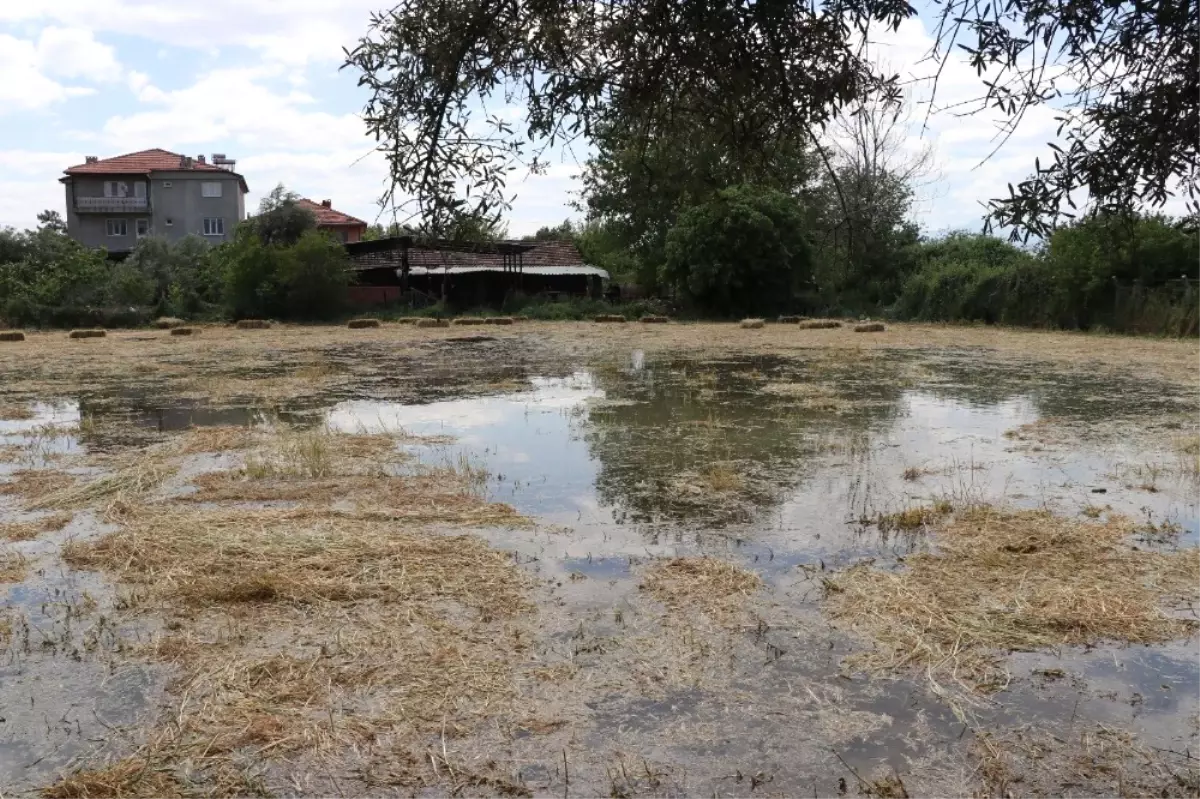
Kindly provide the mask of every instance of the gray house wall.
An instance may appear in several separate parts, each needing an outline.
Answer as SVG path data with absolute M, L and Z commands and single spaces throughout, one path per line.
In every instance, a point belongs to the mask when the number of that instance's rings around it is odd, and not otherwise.
M 86 246 L 107 248 L 110 252 L 125 252 L 133 249 L 137 242 L 137 219 L 149 220 L 149 235 L 162 237 L 174 242 L 192 233 L 214 244 L 231 239 L 238 222 L 245 218 L 245 201 L 238 175 L 221 171 L 187 172 L 156 171 L 148 175 L 103 175 L 69 176 L 65 181 L 68 235 Z M 134 196 L 134 183 L 146 183 L 148 203 L 146 210 L 88 211 L 79 209 L 76 198 L 104 197 L 104 182 L 114 180 L 128 183 L 128 196 Z M 224 220 L 224 236 L 204 236 L 204 218 L 220 218 Z M 119 218 L 127 220 L 127 236 L 107 236 L 107 220 Z M 221 198 L 202 197 L 201 183 L 218 180 L 222 186 Z

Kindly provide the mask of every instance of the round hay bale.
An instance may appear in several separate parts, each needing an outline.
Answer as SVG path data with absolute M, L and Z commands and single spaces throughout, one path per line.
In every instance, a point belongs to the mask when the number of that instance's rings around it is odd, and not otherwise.
M 488 321 L 483 318 L 477 317 L 461 317 L 453 320 L 453 324 L 457 326 L 476 326 L 485 324 Z
M 514 324 L 514 319 L 510 317 L 489 317 L 485 320 L 488 325 L 498 325 L 505 326 Z
M 840 328 L 843 323 L 833 320 L 806 320 L 798 323 L 801 329 L 827 329 Z
M 271 325 L 270 321 L 259 319 L 241 319 L 236 324 L 237 329 L 245 330 L 256 329 L 268 329 Z
M 670 321 L 669 317 L 660 315 L 645 315 L 640 318 L 638 322 L 645 324 L 665 324 Z
M 153 321 L 153 327 L 160 329 L 171 329 L 183 326 L 185 324 L 184 320 L 173 317 L 159 317 Z
M 23 331 L 13 330 L 8 330 L 6 331 L 0 331 L 0 341 L 11 342 L 25 341 L 25 335 Z
M 106 337 L 106 331 L 102 329 L 76 329 L 69 332 L 69 338 L 74 339 L 99 338 Z
M 201 331 L 197 328 L 189 327 L 175 327 L 170 329 L 170 336 L 191 336 L 199 333 Z
M 428 318 L 423 318 L 416 321 L 416 326 L 419 328 L 448 328 L 450 324 L 449 320 Z
M 381 324 L 379 319 L 373 318 L 359 318 L 349 320 L 347 324 L 347 328 L 354 329 L 379 328 Z
M 744 329 L 760 329 L 765 326 L 765 322 L 763 319 L 751 318 L 741 320 L 740 327 Z
M 858 333 L 871 332 L 882 332 L 886 330 L 885 325 L 879 322 L 871 322 L 860 324 L 854 326 L 853 330 Z

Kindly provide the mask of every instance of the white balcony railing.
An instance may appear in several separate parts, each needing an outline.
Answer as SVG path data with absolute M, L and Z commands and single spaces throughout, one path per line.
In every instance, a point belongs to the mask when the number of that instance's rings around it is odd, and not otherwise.
M 75 197 L 76 209 L 80 212 L 133 212 L 146 211 L 149 207 L 147 199 L 143 197 Z

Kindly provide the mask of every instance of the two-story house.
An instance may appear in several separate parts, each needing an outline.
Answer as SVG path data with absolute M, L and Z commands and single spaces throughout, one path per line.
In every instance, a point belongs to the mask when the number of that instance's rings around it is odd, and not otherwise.
M 368 227 L 366 222 L 332 208 L 330 200 L 326 199 L 318 203 L 306 198 L 302 198 L 297 201 L 297 205 L 311 212 L 315 217 L 318 229 L 329 232 L 338 240 L 344 243 L 353 243 L 361 241 Z
M 203 155 L 190 157 L 156 148 L 105 159 L 89 156 L 84 164 L 67 168 L 61 182 L 65 185 L 68 235 L 86 246 L 107 248 L 111 252 L 129 252 L 144 236 L 160 236 L 173 241 L 193 233 L 215 244 L 230 239 L 238 222 L 245 218 L 245 198 L 248 188 L 244 178 L 233 170 L 236 162 L 216 153 L 209 163 Z

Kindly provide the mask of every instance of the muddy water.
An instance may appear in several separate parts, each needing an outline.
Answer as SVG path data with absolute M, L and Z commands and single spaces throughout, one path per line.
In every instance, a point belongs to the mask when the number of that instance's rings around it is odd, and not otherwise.
M 618 687 L 640 663 L 622 653 L 630 642 L 684 652 L 691 646 L 639 596 L 639 568 L 651 558 L 701 553 L 736 560 L 768 580 L 769 606 L 753 629 L 713 633 L 705 651 L 724 665 L 700 679 L 650 674 L 647 691 L 599 690 L 584 701 L 548 686 L 528 688 L 527 700 L 563 731 L 473 742 L 483 756 L 503 758 L 532 792 L 833 794 L 855 774 L 903 773 L 910 790 L 956 794 L 972 783 L 962 753 L 974 730 L 1038 724 L 1063 737 L 1086 723 L 1110 724 L 1136 732 L 1143 743 L 1166 750 L 1195 750 L 1200 678 L 1195 640 L 1157 647 L 1111 647 L 1013 655 L 1011 687 L 979 706 L 966 724 L 920 680 L 873 680 L 840 671 L 841 658 L 865 644 L 832 629 L 820 614 L 819 573 L 871 558 L 883 566 L 932 544 L 920 535 L 883 535 L 871 521 L 879 514 L 941 499 L 1001 503 L 1074 514 L 1091 507 L 1144 519 L 1152 546 L 1196 546 L 1200 531 L 1196 488 L 1169 445 L 1195 411 L 1195 397 L 1163 385 L 988 364 L 968 352 L 889 353 L 882 357 L 649 358 L 634 350 L 626 358 L 567 369 L 505 368 L 502 377 L 520 388 L 471 396 L 417 381 L 415 402 L 372 399 L 374 391 L 346 389 L 338 402 L 272 409 L 273 415 L 355 431 L 383 430 L 453 437 L 453 444 L 413 447 L 414 465 L 465 462 L 487 470 L 489 494 L 539 521 L 537 529 L 482 531 L 541 579 L 545 594 L 538 658 L 586 665 Z M 52 539 L 21 543 L 36 568 L 2 597 L 34 621 L 32 644 L 14 636 L 0 682 L 0 785 L 27 787 L 153 707 L 168 675 L 69 656 L 90 633 L 64 628 L 73 602 L 113 603 L 113 591 L 91 576 L 72 573 L 57 560 Z M 133 426 L 159 432 L 199 425 L 256 423 L 263 410 L 124 393 L 104 397 L 103 408 Z M 38 404 L 34 421 L 0 422 L 0 444 L 37 444 L 40 460 L 78 451 L 79 439 L 60 430 L 81 418 L 78 401 Z M 557 751 L 594 753 L 592 760 L 561 767 Z M 96 523 L 77 519 L 61 536 L 96 534 Z

